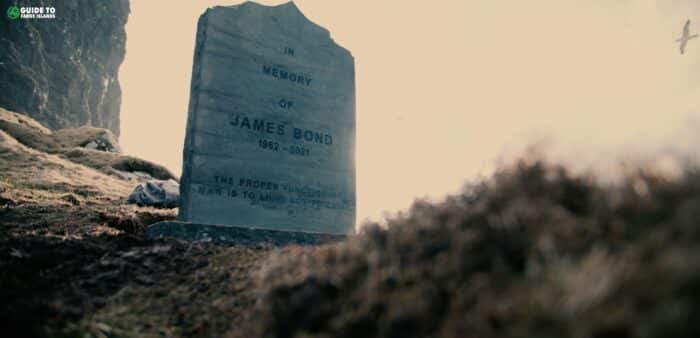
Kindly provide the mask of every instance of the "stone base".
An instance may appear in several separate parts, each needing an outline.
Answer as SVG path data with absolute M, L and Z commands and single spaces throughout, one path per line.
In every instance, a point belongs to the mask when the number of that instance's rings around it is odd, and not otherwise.
M 280 245 L 296 244 L 305 245 L 313 245 L 336 241 L 343 240 L 348 236 L 345 235 L 279 230 L 246 227 L 240 226 L 218 225 L 201 224 L 178 221 L 163 221 L 150 225 L 147 229 L 146 233 L 147 237 L 152 239 L 159 238 L 174 238 L 193 241 L 208 241 L 220 243 L 249 245 L 267 243 L 265 244 Z

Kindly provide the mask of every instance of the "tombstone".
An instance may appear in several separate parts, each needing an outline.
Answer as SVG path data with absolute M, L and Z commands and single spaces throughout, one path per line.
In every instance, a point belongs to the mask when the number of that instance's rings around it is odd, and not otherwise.
M 355 105 L 354 60 L 350 52 L 335 43 L 327 30 L 308 20 L 292 2 L 277 6 L 266 6 L 247 2 L 236 6 L 209 8 L 200 18 L 198 23 L 184 153 L 179 218 L 178 222 L 161 222 L 150 227 L 148 233 L 150 237 L 168 236 L 240 241 L 240 237 L 253 238 L 263 233 L 267 236 L 309 238 L 309 234 L 343 235 L 353 231 L 355 220 Z

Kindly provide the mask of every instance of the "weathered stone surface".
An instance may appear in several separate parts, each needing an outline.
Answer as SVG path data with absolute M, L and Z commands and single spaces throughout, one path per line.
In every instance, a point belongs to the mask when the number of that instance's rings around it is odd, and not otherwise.
M 273 245 L 286 245 L 290 244 L 307 245 L 314 245 L 347 239 L 345 235 L 292 231 L 265 229 L 261 229 L 252 227 L 240 226 L 216 225 L 174 221 L 163 221 L 149 226 L 147 230 L 147 236 L 150 238 L 174 238 L 193 241 L 207 241 L 219 243 L 246 245 L 265 243 Z
M 238 225 L 277 229 L 342 234 L 352 231 L 355 221 L 355 169 L 354 165 L 355 115 L 354 60 L 350 53 L 332 40 L 328 31 L 306 19 L 293 3 L 270 7 L 248 2 L 237 6 L 210 8 L 200 17 L 195 51 L 181 185 L 180 220 L 194 223 Z
M 179 200 L 179 184 L 173 180 L 151 180 L 138 184 L 128 198 L 127 202 L 131 204 L 136 204 L 140 206 L 150 206 L 162 208 L 174 208 L 178 206 Z
M 0 106 L 16 112 L 26 114 L 52 129 L 56 129 L 86 125 L 110 129 L 117 137 L 119 133 L 119 115 L 121 100 L 121 91 L 118 79 L 118 71 L 125 54 L 125 26 L 129 12 L 129 0 L 92 1 L 88 0 L 20 0 L 2 3 L 31 7 L 53 6 L 56 10 L 56 19 L 8 19 L 5 13 L 7 6 L 1 8 L 3 17 L 0 21 Z
M 116 138 L 109 130 L 105 130 L 105 132 L 99 135 L 84 145 L 85 148 L 98 150 L 110 152 L 121 153 L 121 148 Z

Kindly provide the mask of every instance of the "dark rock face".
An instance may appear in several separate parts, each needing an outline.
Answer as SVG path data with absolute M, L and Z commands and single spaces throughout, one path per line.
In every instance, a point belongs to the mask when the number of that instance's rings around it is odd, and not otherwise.
M 129 12 L 129 0 L 94 1 L 86 0 L 34 0 L 30 1 L 18 0 L 15 5 L 28 7 L 53 6 L 56 10 L 56 19 L 9 19 L 5 10 L 16 1 L 2 1 L 0 27 L 0 107 L 26 114 L 54 129 L 87 125 L 109 129 L 119 135 L 119 115 L 121 100 L 121 91 L 118 79 L 118 70 L 124 58 L 126 37 L 125 28 Z

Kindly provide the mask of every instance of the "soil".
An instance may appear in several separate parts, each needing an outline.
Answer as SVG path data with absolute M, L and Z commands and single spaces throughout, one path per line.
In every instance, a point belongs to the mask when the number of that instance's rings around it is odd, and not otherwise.
M 97 321 L 82 324 L 80 320 L 105 308 L 114 312 L 123 296 L 130 303 L 129 307 L 145 307 L 139 310 L 129 309 L 123 310 L 120 315 L 110 315 L 111 319 L 119 318 L 126 331 L 121 334 L 135 337 L 155 335 L 162 330 L 170 333 L 166 336 L 201 336 L 201 330 L 211 330 L 210 313 L 198 314 L 191 298 L 203 292 L 229 292 L 248 289 L 256 268 L 272 247 L 262 245 L 229 247 L 210 243 L 169 240 L 147 240 L 143 234 L 144 227 L 156 221 L 175 218 L 175 210 L 163 210 L 123 205 L 124 199 L 106 200 L 102 203 L 87 205 L 76 197 L 55 201 L 58 203 L 14 200 L 7 191 L 2 193 L 4 204 L 0 209 L 2 232 L 0 243 L 0 324 L 6 337 L 50 337 L 92 334 L 97 337 L 108 332 L 120 332 L 118 328 L 106 329 L 108 325 Z M 248 304 L 241 295 L 225 318 L 227 323 L 235 323 L 238 312 Z M 155 321 L 152 316 L 137 316 L 139 311 L 162 315 Z M 231 283 L 224 288 L 217 284 L 224 280 Z M 149 299 L 147 303 L 133 303 L 135 299 Z M 147 329 L 161 321 L 160 326 L 154 330 Z M 131 322 L 122 319 L 126 316 L 135 316 Z M 224 333 L 230 326 L 218 330 Z
M 268 251 L 267 247 L 224 247 L 212 244 L 169 241 L 149 241 L 140 236 L 105 233 L 81 239 L 49 238 L 34 236 L 6 239 L 0 242 L 0 268 L 3 272 L 0 282 L 0 324 L 6 337 L 69 336 L 85 332 L 99 333 L 118 332 L 119 328 L 109 329 L 98 321 L 81 326 L 76 324 L 88 314 L 92 314 L 110 304 L 112 312 L 120 300 L 147 291 L 149 297 L 136 304 L 144 309 L 123 309 L 120 316 L 109 317 L 139 316 L 139 313 L 153 311 L 150 317 L 133 318 L 130 322 L 121 319 L 125 335 L 136 337 L 156 334 L 160 331 L 169 332 L 168 336 L 200 336 L 203 330 L 211 331 L 208 313 L 197 314 L 195 301 L 189 298 L 222 286 L 217 284 L 223 280 L 234 282 L 226 287 L 231 291 L 247 289 L 252 273 Z M 242 296 L 227 314 L 226 320 L 233 323 L 251 301 Z M 162 305 L 165 315 L 162 320 L 149 321 Z M 180 299 L 173 292 L 189 293 L 186 298 Z M 155 331 L 149 331 L 147 326 L 161 324 Z M 216 260 L 227 260 L 224 270 Z M 146 326 L 140 329 L 134 323 Z
M 236 297 L 236 302 L 227 306 L 229 313 L 218 322 L 210 320 L 211 312 L 198 310 L 196 298 L 203 292 L 222 293 L 247 289 L 254 275 L 252 271 L 272 248 L 262 244 L 249 246 L 223 246 L 210 243 L 169 240 L 147 240 L 144 235 L 145 227 L 157 221 L 175 219 L 178 209 L 159 209 L 126 204 L 127 196 L 138 182 L 129 181 L 84 161 L 73 162 L 73 157 L 64 155 L 86 150 L 81 148 L 65 149 L 57 145 L 50 149 L 29 147 L 41 133 L 48 133 L 39 123 L 20 115 L 4 112 L 5 124 L 0 130 L 0 319 L 1 336 L 9 337 L 59 337 L 120 335 L 136 337 L 153 336 L 201 336 L 203 330 L 211 334 L 227 332 L 241 308 L 249 305 L 244 296 Z M 124 328 L 108 326 L 101 318 L 105 315 Z M 215 285 L 224 280 L 231 283 L 227 286 Z M 119 170 L 143 170 L 143 166 Z M 97 153 L 106 156 L 122 156 L 108 153 Z M 12 135 L 20 135 L 25 144 Z

